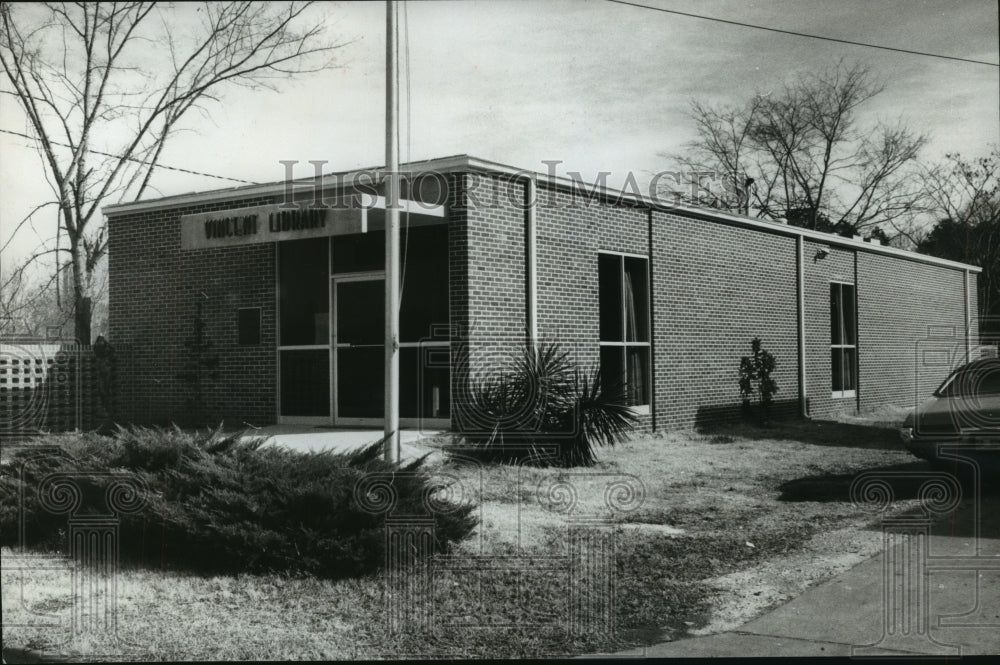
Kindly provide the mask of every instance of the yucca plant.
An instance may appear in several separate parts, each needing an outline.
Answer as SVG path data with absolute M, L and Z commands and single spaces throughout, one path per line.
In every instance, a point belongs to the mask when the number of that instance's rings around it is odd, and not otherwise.
M 637 417 L 626 403 L 624 387 L 620 383 L 612 386 L 603 385 L 599 368 L 594 368 L 588 375 L 578 370 L 574 375 L 574 401 L 571 409 L 565 413 L 574 433 L 573 437 L 565 440 L 561 448 L 561 457 L 568 466 L 591 466 L 595 462 L 594 451 L 595 446 L 613 446 L 624 441 L 633 430 Z
M 532 461 L 537 463 L 564 466 L 591 465 L 595 462 L 594 447 L 600 445 L 612 446 L 621 441 L 633 430 L 636 417 L 626 405 L 622 388 L 603 387 L 598 367 L 585 373 L 571 361 L 569 353 L 556 343 L 544 343 L 537 349 L 526 345 L 508 370 L 489 375 L 473 385 L 469 402 L 479 424 L 488 423 L 489 427 L 464 437 L 485 459 L 502 462 Z

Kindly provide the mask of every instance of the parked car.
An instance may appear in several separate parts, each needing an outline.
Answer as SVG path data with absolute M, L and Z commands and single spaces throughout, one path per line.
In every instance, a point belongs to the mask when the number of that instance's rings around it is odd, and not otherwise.
M 948 457 L 949 453 L 972 457 L 985 471 L 994 472 L 1000 471 L 1000 358 L 989 358 L 971 362 L 954 370 L 928 400 L 917 407 L 906 419 L 900 433 L 905 447 L 916 456 L 926 460 L 939 467 L 960 472 L 963 465 L 969 471 L 969 465 Z

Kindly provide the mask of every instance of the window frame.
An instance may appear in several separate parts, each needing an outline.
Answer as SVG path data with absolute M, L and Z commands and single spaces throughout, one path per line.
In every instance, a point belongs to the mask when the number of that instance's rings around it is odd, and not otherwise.
M 830 294 L 832 299 L 832 292 L 835 285 L 840 289 L 840 296 L 839 301 L 840 309 L 837 313 L 839 320 L 834 320 L 832 316 L 830 322 L 831 336 L 830 351 L 841 351 L 841 367 L 842 375 L 845 364 L 843 358 L 847 355 L 844 351 L 850 349 L 854 350 L 852 374 L 854 387 L 847 390 L 833 390 L 834 370 L 831 352 L 831 399 L 856 398 L 857 394 L 858 364 L 857 337 L 857 306 L 856 287 L 855 283 L 839 280 L 830 280 Z M 854 341 L 852 344 L 845 344 L 843 338 L 839 344 L 833 343 L 832 336 L 836 324 L 838 328 L 844 323 L 844 310 L 845 300 L 843 293 L 843 286 L 849 286 L 851 290 L 851 299 L 850 306 L 854 309 L 852 337 Z M 844 376 L 841 375 L 841 385 L 844 386 Z
M 652 374 L 652 336 L 650 270 L 649 255 L 598 249 L 598 319 L 601 319 L 600 285 L 600 261 L 602 255 L 618 258 L 620 292 L 619 296 L 620 318 L 620 341 L 605 341 L 600 338 L 600 328 L 598 332 L 599 356 L 604 347 L 621 349 L 623 374 L 621 383 L 627 388 L 627 370 L 628 352 L 630 348 L 644 348 L 648 350 L 646 354 L 647 402 L 628 406 L 636 415 L 648 415 L 651 411 L 653 395 Z M 645 341 L 629 341 L 627 337 L 628 324 L 625 285 L 625 258 L 638 259 L 644 261 L 645 273 L 645 289 L 646 293 L 645 304 Z

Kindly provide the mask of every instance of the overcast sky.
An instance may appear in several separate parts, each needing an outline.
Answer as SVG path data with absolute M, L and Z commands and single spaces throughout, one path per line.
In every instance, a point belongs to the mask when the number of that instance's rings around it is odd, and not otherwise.
M 908 125 L 931 136 L 924 157 L 935 159 L 950 151 L 979 156 L 1000 139 L 1000 68 L 796 37 L 595 0 L 516 0 L 483 2 L 408 2 L 411 115 L 410 158 L 417 160 L 462 153 L 544 172 L 543 160 L 563 160 L 563 170 L 578 170 L 591 179 L 600 171 L 612 171 L 610 182 L 621 182 L 629 170 L 641 175 L 671 167 L 659 154 L 679 150 L 694 134 L 686 112 L 692 97 L 717 103 L 740 102 L 757 90 L 767 92 L 798 71 L 818 70 L 842 58 L 868 63 L 887 88 L 864 110 L 868 120 L 904 118 Z M 316 13 L 334 33 L 354 41 L 338 53 L 344 67 L 284 84 L 281 93 L 228 89 L 210 117 L 191 115 L 183 132 L 167 148 L 160 163 L 258 182 L 279 181 L 284 171 L 278 160 L 328 159 L 330 171 L 378 165 L 384 160 L 384 3 L 324 3 Z M 996 0 L 638 0 L 645 4 L 805 33 L 992 62 L 998 62 L 998 17 Z M 26 140 L 0 134 L 0 235 L 5 241 L 15 223 L 35 205 L 51 198 L 41 173 L 41 162 Z M 160 170 L 145 198 L 218 188 L 225 182 Z M 13 97 L 0 94 L 0 127 L 25 132 L 25 120 Z M 10 261 L 39 243 L 34 235 L 25 231 L 2 259 Z M 43 234 L 54 229 L 51 213 L 36 225 Z M 311 175 L 306 164 L 296 176 Z

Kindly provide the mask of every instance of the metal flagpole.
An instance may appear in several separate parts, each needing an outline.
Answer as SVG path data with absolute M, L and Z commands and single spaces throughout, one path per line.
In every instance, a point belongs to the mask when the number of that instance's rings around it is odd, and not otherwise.
M 394 0 L 387 0 L 386 69 L 386 143 L 385 216 L 386 220 L 385 267 L 385 288 L 384 437 L 384 460 L 398 463 L 400 456 L 399 417 L 399 280 L 400 251 L 399 232 L 399 167 L 397 150 L 398 132 L 397 102 L 396 9 Z

